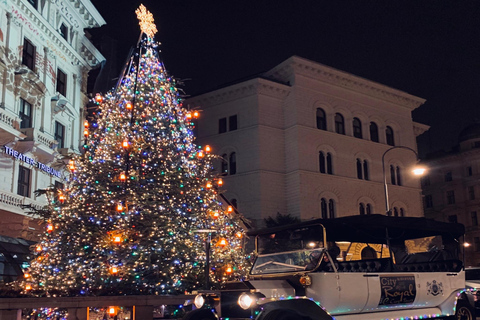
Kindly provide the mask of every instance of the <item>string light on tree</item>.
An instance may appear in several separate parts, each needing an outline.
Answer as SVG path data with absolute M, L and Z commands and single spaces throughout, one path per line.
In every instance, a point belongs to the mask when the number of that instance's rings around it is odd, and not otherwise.
M 152 15 L 142 4 L 136 12 L 143 33 L 121 76 L 117 87 L 103 95 L 97 94 L 94 99 L 98 111 L 90 122 L 85 123 L 85 153 L 69 161 L 70 177 L 67 187 L 41 213 L 49 226 L 34 251 L 35 257 L 28 272 L 30 292 L 41 295 L 64 295 L 139 294 L 173 294 L 197 289 L 203 287 L 206 261 L 205 237 L 194 231 L 203 229 L 214 230 L 209 263 L 213 270 L 223 270 L 221 277 L 213 271 L 207 274 L 213 284 L 243 277 L 247 262 L 243 250 L 245 229 L 240 215 L 229 211 L 227 205 L 220 200 L 219 194 L 223 181 L 214 173 L 213 162 L 219 160 L 210 146 L 201 147 L 195 144 L 193 119 L 199 118 L 199 110 L 189 111 L 183 107 L 175 79 L 168 74 L 158 52 L 159 44 L 152 39 L 157 31 Z M 26 293 L 26 282 L 21 285 Z M 224 272 L 227 265 L 231 273 Z

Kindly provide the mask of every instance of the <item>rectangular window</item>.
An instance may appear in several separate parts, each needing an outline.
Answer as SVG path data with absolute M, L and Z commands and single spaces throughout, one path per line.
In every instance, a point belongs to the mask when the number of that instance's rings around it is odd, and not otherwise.
M 455 197 L 454 192 L 453 190 L 449 190 L 448 192 L 447 190 L 447 204 L 455 204 Z
M 219 120 L 219 131 L 217 132 L 221 133 L 225 133 L 227 130 L 227 120 L 226 118 L 222 118 L 220 119 Z
M 426 195 L 425 198 L 425 207 L 428 208 L 432 208 L 433 206 L 433 199 L 432 195 Z
M 35 0 L 27 0 L 29 4 L 30 3 L 36 10 L 37 8 L 37 2 L 39 1 Z
M 448 172 L 446 172 L 444 178 L 446 183 L 447 182 L 452 181 L 452 172 L 450 171 Z
M 469 186 L 468 189 L 468 194 L 469 200 L 474 200 L 475 198 L 475 191 L 474 186 Z
M 478 226 L 478 220 L 477 213 L 478 212 L 475 211 L 471 212 L 471 216 L 472 226 Z
M 56 121 L 55 124 L 55 139 L 58 143 L 58 148 L 64 148 L 65 144 L 65 126 L 64 126 L 60 123 Z
M 448 222 L 453 223 L 455 223 L 459 222 L 457 220 L 457 215 L 452 215 L 448 216 Z
M 430 177 L 428 176 L 424 176 L 423 178 L 422 176 L 421 182 L 422 186 L 430 186 Z
M 61 70 L 59 69 L 57 69 L 57 75 L 56 88 L 57 92 L 58 92 L 64 96 L 66 96 L 66 92 L 67 78 L 66 74 Z
M 55 181 L 54 184 L 54 188 L 57 190 L 63 190 L 64 188 L 64 184 L 58 181 Z
M 25 37 L 24 42 L 22 54 L 22 64 L 26 66 L 33 71 L 35 71 L 35 59 L 36 49 L 34 45 L 28 40 Z
M 59 32 L 64 39 L 68 41 L 68 29 L 66 25 L 62 23 L 59 29 Z
M 234 115 L 229 117 L 229 131 L 232 131 L 237 130 L 237 115 Z
M 480 251 L 480 237 L 474 237 L 474 247 L 475 251 Z
M 20 99 L 20 105 L 19 116 L 21 120 L 20 127 L 21 128 L 31 128 L 32 126 L 32 105 L 25 100 L 21 98 Z
M 467 176 L 473 176 L 473 170 L 471 166 L 467 167 Z
M 26 197 L 30 197 L 30 188 L 31 170 L 22 166 L 19 166 L 18 183 L 17 194 Z

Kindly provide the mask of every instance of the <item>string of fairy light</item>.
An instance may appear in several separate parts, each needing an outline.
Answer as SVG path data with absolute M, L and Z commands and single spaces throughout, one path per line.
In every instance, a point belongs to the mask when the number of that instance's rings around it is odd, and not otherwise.
M 23 282 L 24 292 L 42 291 L 51 294 L 92 294 L 114 290 L 117 294 L 140 293 L 165 294 L 202 286 L 201 277 L 206 255 L 203 236 L 195 231 L 202 229 L 216 230 L 213 234 L 209 277 L 216 282 L 241 278 L 245 273 L 247 261 L 244 254 L 244 228 L 240 219 L 231 206 L 226 206 L 218 197 L 224 182 L 214 171 L 213 163 L 218 160 L 209 146 L 201 147 L 194 143 L 193 127 L 200 113 L 183 108 L 173 77 L 169 76 L 158 56 L 158 44 L 152 39 L 156 31 L 151 14 L 142 4 L 137 11 L 143 36 L 139 41 L 136 52 L 131 58 L 124 76 L 115 90 L 103 95 L 96 95 L 94 101 L 98 109 L 95 121 L 84 123 L 84 154 L 69 161 L 70 178 L 66 188 L 51 199 L 47 226 L 41 241 L 35 248 L 35 257 Z

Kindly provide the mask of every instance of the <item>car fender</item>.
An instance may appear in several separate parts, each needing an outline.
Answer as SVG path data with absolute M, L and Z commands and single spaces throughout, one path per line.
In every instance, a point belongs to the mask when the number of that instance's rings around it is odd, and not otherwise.
M 308 298 L 304 297 L 297 297 L 292 299 L 283 299 L 277 300 L 270 302 L 265 303 L 261 305 L 261 311 L 259 315 L 255 320 L 263 320 L 264 318 L 270 311 L 278 309 L 284 309 L 293 311 L 297 313 L 303 317 L 307 317 L 313 320 L 333 320 L 333 316 L 329 315 L 327 311 L 322 308 L 320 304 Z

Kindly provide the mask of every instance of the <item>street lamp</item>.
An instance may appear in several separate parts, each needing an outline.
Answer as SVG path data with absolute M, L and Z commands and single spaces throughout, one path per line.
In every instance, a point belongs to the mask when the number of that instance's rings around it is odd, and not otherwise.
M 382 156 L 382 166 L 383 172 L 384 186 L 385 204 L 386 214 L 388 215 L 390 211 L 390 208 L 388 196 L 388 187 L 386 174 L 385 165 L 385 155 L 390 151 L 396 149 L 404 149 L 412 151 L 415 154 L 417 162 L 418 160 L 418 153 L 413 149 L 409 147 L 403 146 L 393 146 L 385 151 Z M 426 168 L 422 167 L 417 167 L 412 170 L 413 175 L 420 176 L 422 175 L 426 172 Z
M 217 231 L 213 229 L 198 229 L 193 232 L 200 233 L 206 233 L 207 237 L 205 245 L 206 254 L 205 271 L 205 289 L 208 290 L 210 289 L 209 280 L 209 274 L 210 254 L 211 238 L 213 233 L 216 233 Z

